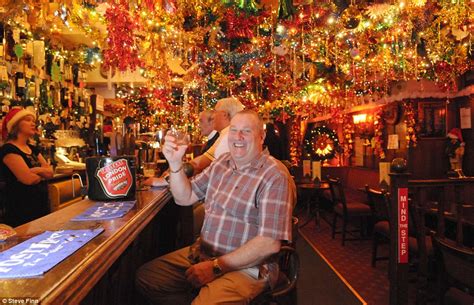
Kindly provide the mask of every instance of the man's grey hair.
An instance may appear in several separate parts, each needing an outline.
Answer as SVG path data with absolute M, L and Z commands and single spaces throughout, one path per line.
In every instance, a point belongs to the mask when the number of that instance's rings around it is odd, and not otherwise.
M 243 104 L 236 98 L 234 97 L 229 97 L 227 98 L 219 99 L 215 107 L 216 112 L 217 111 L 224 111 L 228 113 L 230 117 L 230 119 L 234 117 L 238 112 L 243 110 L 244 108 Z

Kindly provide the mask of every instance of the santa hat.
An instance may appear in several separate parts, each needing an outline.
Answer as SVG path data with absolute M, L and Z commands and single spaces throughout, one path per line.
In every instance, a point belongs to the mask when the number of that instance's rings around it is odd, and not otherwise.
M 20 120 L 29 115 L 33 116 L 36 120 L 36 114 L 28 110 L 21 108 L 12 108 L 8 114 L 4 117 L 2 124 L 2 136 L 5 141 L 9 133 L 10 133 L 15 124 L 19 122 Z
M 458 128 L 452 128 L 448 134 L 447 133 L 447 137 L 451 138 L 452 139 L 457 139 L 461 142 L 463 142 L 462 134 L 460 129 Z

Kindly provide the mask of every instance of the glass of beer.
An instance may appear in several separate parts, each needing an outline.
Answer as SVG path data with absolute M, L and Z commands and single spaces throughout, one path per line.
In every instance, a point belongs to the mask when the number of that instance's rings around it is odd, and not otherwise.
M 179 146 L 187 146 L 189 143 L 190 142 L 189 137 L 184 128 L 180 128 L 175 126 L 172 126 L 169 131 L 169 134 L 174 137 L 175 137 L 176 141 L 176 144 Z
M 153 177 L 155 176 L 156 164 L 153 162 L 145 162 L 143 165 L 143 173 L 144 177 Z

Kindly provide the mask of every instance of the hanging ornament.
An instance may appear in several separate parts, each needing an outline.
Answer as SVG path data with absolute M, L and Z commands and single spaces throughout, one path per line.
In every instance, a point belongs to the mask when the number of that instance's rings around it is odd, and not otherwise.
M 58 63 L 55 61 L 54 61 L 51 66 L 51 79 L 55 82 L 59 82 L 62 80 L 60 67 Z
M 23 48 L 21 44 L 16 44 L 14 47 L 14 52 L 17 58 L 20 59 L 23 57 L 24 53 L 24 52 Z
M 142 61 L 139 56 L 139 50 L 135 36 L 133 31 L 137 30 L 137 26 L 132 17 L 128 9 L 128 1 L 123 0 L 119 0 L 114 2 L 106 11 L 105 17 L 108 23 L 107 27 L 108 35 L 107 41 L 108 43 L 108 47 L 104 52 L 104 64 L 106 68 L 111 67 L 116 67 L 121 71 L 125 71 L 128 69 L 134 70 L 138 67 L 143 65 Z
M 294 15 L 295 13 L 295 8 L 293 7 L 292 0 L 280 0 L 280 3 L 278 11 L 278 18 L 281 19 L 287 19 Z
M 341 16 L 341 20 L 343 24 L 343 26 L 347 29 L 355 29 L 359 24 L 362 16 L 360 11 L 355 5 L 351 5 L 345 10 L 344 10 Z
M 237 8 L 238 7 L 243 10 L 250 13 L 256 13 L 259 11 L 259 7 L 255 0 L 238 0 L 237 4 Z

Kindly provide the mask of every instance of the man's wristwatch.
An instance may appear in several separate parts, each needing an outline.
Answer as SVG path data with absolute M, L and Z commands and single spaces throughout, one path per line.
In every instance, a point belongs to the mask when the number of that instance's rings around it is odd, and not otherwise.
M 215 276 L 219 276 L 223 274 L 223 270 L 222 269 L 219 265 L 218 263 L 218 259 L 217 258 L 213 260 L 213 272 Z

